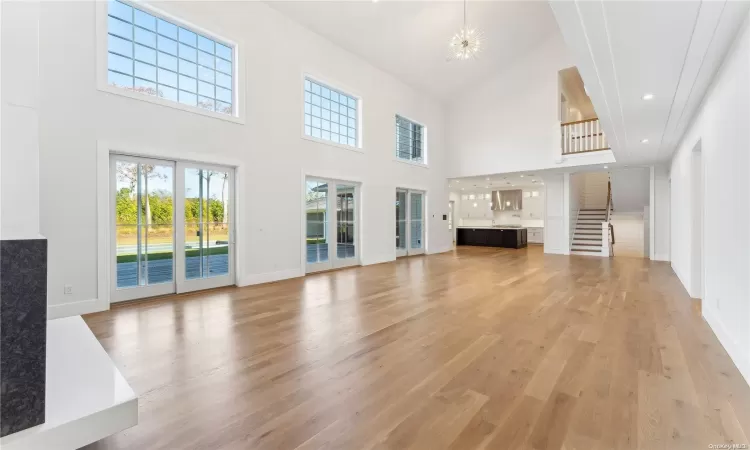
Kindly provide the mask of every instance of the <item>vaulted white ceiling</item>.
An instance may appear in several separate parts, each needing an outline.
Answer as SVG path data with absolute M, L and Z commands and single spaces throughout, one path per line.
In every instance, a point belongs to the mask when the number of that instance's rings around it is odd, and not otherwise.
M 484 31 L 483 51 L 477 60 L 447 62 L 448 42 L 462 24 L 463 3 L 459 1 L 410 1 L 382 0 L 376 1 L 268 1 L 269 5 L 292 19 L 412 86 L 443 100 L 450 100 L 472 84 L 488 78 L 501 70 L 552 35 L 559 32 L 548 3 L 539 1 L 468 1 L 468 23 Z
M 747 13 L 750 3 L 729 1 L 554 1 L 550 3 L 567 45 L 573 56 L 609 140 L 618 163 L 633 164 L 651 163 L 669 158 L 701 102 L 712 79 Z M 651 101 L 642 98 L 646 93 L 654 94 Z

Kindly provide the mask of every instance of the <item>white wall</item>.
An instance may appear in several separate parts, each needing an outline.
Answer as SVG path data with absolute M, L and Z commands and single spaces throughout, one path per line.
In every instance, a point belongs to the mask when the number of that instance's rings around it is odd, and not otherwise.
M 617 257 L 632 257 L 643 258 L 645 254 L 645 249 L 644 216 L 643 212 L 619 212 L 611 214 L 610 221 L 613 227 L 615 235 L 615 244 L 613 245 L 614 255 Z
M 570 250 L 569 229 L 569 181 L 569 174 L 556 173 L 544 176 L 546 205 L 544 252 L 556 254 L 569 254 Z
M 509 61 L 506 70 L 475 86 L 463 90 L 455 101 L 447 106 L 447 137 L 450 148 L 451 161 L 448 171 L 449 177 L 461 177 L 610 163 L 615 161 L 611 151 L 595 152 L 562 157 L 560 146 L 560 96 L 558 71 L 574 65 L 561 35 L 557 32 L 552 36 L 519 60 Z
M 666 168 L 661 166 L 655 166 L 650 168 L 653 188 L 653 201 L 649 206 L 649 219 L 650 231 L 649 235 L 650 243 L 649 247 L 653 260 L 667 261 L 671 261 L 670 252 L 671 244 L 670 240 L 671 230 L 671 212 L 670 176 Z
M 631 168 L 614 170 L 610 172 L 610 177 L 612 188 L 612 197 L 614 208 L 618 213 L 627 212 L 636 212 L 641 213 L 644 207 L 649 204 L 649 190 L 650 172 L 648 168 L 644 167 L 642 168 Z
M 587 209 L 606 209 L 607 201 L 607 195 L 609 176 L 609 172 L 588 172 L 583 174 L 584 180 L 582 199 L 582 208 Z
M 3 61 L 0 88 L 2 99 L 0 103 L 1 126 L 0 131 L 0 167 L 2 217 L 0 221 L 0 236 L 5 239 L 38 238 L 40 228 L 39 197 L 39 103 L 38 68 L 36 56 L 38 52 L 39 1 L 3 2 L 0 6 L 2 10 L 2 45 L 0 52 Z
M 510 62 L 507 69 L 484 83 L 466 90 L 448 109 L 448 138 L 451 150 L 451 166 L 448 174 L 455 177 L 538 169 L 554 165 L 553 145 L 559 146 L 559 108 L 558 71 L 573 65 L 561 36 L 556 34 L 522 59 Z
M 693 150 L 700 141 L 702 154 L 704 189 L 703 236 L 704 279 L 702 310 L 704 316 L 746 379 L 750 381 L 750 256 L 750 179 L 750 132 L 747 126 L 750 120 L 750 39 L 747 20 L 706 95 L 701 107 L 680 143 L 671 163 L 671 246 L 672 266 L 685 287 L 692 286 L 691 273 L 691 259 L 694 252 L 692 241 L 691 210 L 694 178 L 691 174 Z
M 61 306 L 97 298 L 96 143 L 100 140 L 174 152 L 207 153 L 239 161 L 244 165 L 239 207 L 242 260 L 238 277 L 241 284 L 301 275 L 302 234 L 301 209 L 303 172 L 362 182 L 361 254 L 364 265 L 395 259 L 394 199 L 396 186 L 427 190 L 427 249 L 429 253 L 450 249 L 450 235 L 441 214 L 447 214 L 446 151 L 443 135 L 444 121 L 442 105 L 288 19 L 261 2 L 167 2 L 157 5 L 167 12 L 240 43 L 247 79 L 243 98 L 247 114 L 245 126 L 97 91 L 95 74 L 95 7 L 93 1 L 77 2 L 46 2 L 42 4 L 40 34 L 40 110 L 41 230 L 49 239 L 49 304 L 67 313 L 74 312 Z M 314 74 L 363 98 L 363 153 L 301 139 L 302 71 Z M 394 116 L 398 112 L 427 126 L 429 169 L 394 161 Z M 62 295 L 65 283 L 73 286 L 73 295 Z
M 569 247 L 572 243 L 578 218 L 579 210 L 584 207 L 582 203 L 585 183 L 585 174 L 582 173 L 570 174 L 569 210 Z

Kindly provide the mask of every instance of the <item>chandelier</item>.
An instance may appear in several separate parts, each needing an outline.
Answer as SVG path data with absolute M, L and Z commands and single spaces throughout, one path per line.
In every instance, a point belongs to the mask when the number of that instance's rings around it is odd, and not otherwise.
M 481 51 L 482 36 L 482 32 L 467 25 L 466 14 L 466 0 L 463 1 L 463 26 L 451 39 L 449 44 L 450 54 L 449 59 L 456 60 L 467 60 L 475 57 Z

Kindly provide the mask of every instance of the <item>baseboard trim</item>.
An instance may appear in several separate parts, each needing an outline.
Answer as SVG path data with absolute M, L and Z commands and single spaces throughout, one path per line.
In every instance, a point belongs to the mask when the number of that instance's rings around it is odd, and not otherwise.
M 393 262 L 397 259 L 396 258 L 395 254 L 391 255 L 373 259 L 372 260 L 362 261 L 362 266 L 367 266 L 384 263 Z
M 239 278 L 236 286 L 241 287 L 272 282 L 295 278 L 304 276 L 304 273 L 299 269 L 289 269 L 280 271 L 246 275 Z
M 441 247 L 434 251 L 430 251 L 426 254 L 435 254 L 444 253 L 452 251 L 453 247 L 452 245 L 448 245 L 450 246 Z
M 655 254 L 653 260 L 658 261 L 670 261 L 669 257 L 668 255 L 660 254 Z
M 728 354 L 746 381 L 750 386 L 750 359 L 743 354 L 741 345 L 731 337 L 720 318 L 709 308 L 704 305 L 702 309 L 702 314 L 704 319 Z
M 74 302 L 54 305 L 49 305 L 47 309 L 48 319 L 49 320 L 73 316 L 81 315 L 103 311 L 109 309 L 109 305 L 98 299 L 91 299 L 87 300 L 79 301 Z

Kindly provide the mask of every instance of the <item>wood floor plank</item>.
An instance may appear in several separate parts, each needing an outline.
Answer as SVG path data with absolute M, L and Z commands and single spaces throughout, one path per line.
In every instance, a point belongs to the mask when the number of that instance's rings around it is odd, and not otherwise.
M 401 259 L 391 263 L 353 268 L 245 288 L 228 288 L 114 305 L 112 310 L 86 316 L 86 321 L 139 396 L 139 425 L 92 445 L 87 449 L 299 449 L 303 450 L 402 449 L 663 449 L 706 448 L 710 444 L 750 444 L 750 389 L 667 264 L 640 259 L 545 255 L 539 246 L 519 250 L 469 247 L 442 254 Z

